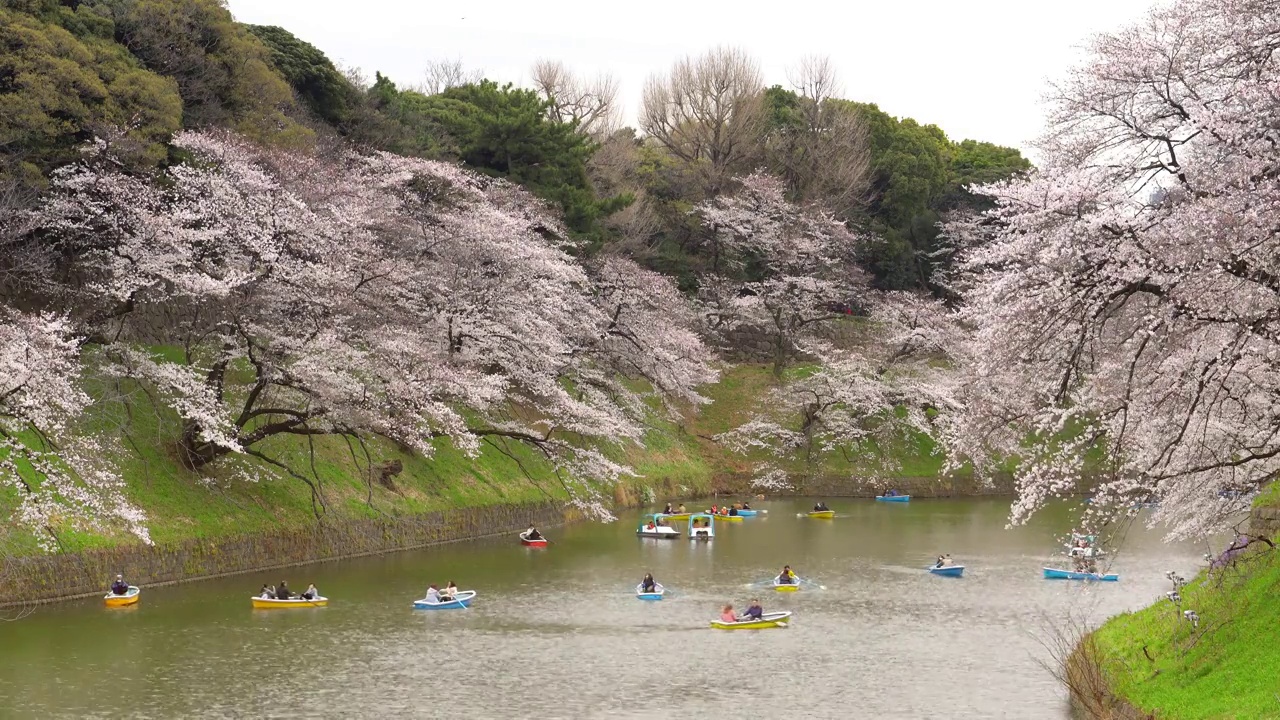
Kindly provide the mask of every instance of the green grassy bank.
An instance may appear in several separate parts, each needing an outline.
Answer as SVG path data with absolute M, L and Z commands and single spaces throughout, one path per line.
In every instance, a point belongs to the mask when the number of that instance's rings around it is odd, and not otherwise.
M 1213 574 L 1203 572 L 1181 591 L 1183 610 L 1194 610 L 1199 616 L 1200 627 L 1195 630 L 1170 601 L 1164 600 L 1140 611 L 1113 617 L 1094 634 L 1099 663 L 1112 693 L 1161 720 L 1233 720 L 1247 718 L 1280 718 L 1280 552 L 1255 543 L 1260 548 L 1244 556 L 1235 566 Z M 1280 486 L 1273 485 L 1270 493 L 1258 502 L 1280 507 Z
M 213 540 L 315 525 L 317 508 L 325 520 L 409 517 L 440 510 L 533 503 L 569 498 L 565 489 L 538 453 L 516 442 L 486 443 L 480 457 L 470 459 L 443 440 L 429 459 L 380 439 L 362 446 L 339 437 L 275 436 L 258 449 L 287 466 L 312 484 L 251 456 L 233 456 L 218 460 L 199 473 L 186 470 L 178 460 L 179 419 L 172 412 L 156 406 L 145 393 L 112 388 L 90 417 L 93 428 L 120 439 L 111 459 L 127 483 L 127 497 L 147 513 L 152 540 L 161 545 L 196 539 Z M 739 365 L 726 367 L 720 382 L 704 389 L 712 404 L 690 409 L 676 423 L 653 415 L 643 448 L 632 445 L 603 447 L 610 456 L 629 465 L 640 475 L 615 488 L 610 499 L 619 505 L 632 505 L 654 498 L 705 494 L 716 488 L 718 478 L 747 476 L 764 455 L 744 456 L 731 453 L 712 438 L 750 419 L 775 381 L 767 365 Z M 884 465 L 888 476 L 932 477 L 940 472 L 942 460 L 927 437 L 908 437 L 893 447 L 872 449 L 890 462 L 870 462 L 863 468 L 843 456 L 827 457 L 810 469 L 796 465 L 790 470 L 839 477 L 877 472 Z M 114 547 L 135 542 L 132 536 L 88 533 L 58 527 L 59 543 L 66 552 Z M 37 553 L 35 538 L 11 528 L 0 530 L 0 548 L 12 556 Z M 398 460 L 404 467 L 387 488 L 369 468 Z M 15 498 L 0 496 L 0 513 Z

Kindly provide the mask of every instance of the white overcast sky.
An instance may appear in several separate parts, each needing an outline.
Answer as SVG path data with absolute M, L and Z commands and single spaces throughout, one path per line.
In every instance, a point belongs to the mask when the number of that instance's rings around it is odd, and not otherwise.
M 621 80 L 626 119 L 633 124 L 645 77 L 668 69 L 675 59 L 724 43 L 745 48 L 759 59 L 768 84 L 786 84 L 786 69 L 805 54 L 829 55 L 839 70 L 845 98 L 875 103 L 890 114 L 939 125 L 954 139 L 973 138 L 1024 148 L 1040 133 L 1044 115 L 1041 100 L 1047 80 L 1059 77 L 1080 58 L 1080 47 L 1094 33 L 1112 30 L 1142 17 L 1155 0 L 926 0 L 764 3 L 693 0 L 650 0 L 640 3 L 573 0 L 455 2 L 408 0 L 229 0 L 230 11 L 242 22 L 282 26 L 321 49 L 338 65 L 361 68 L 369 77 L 379 70 L 403 87 L 419 83 L 428 60 L 460 58 L 467 67 L 481 69 L 492 79 L 523 84 L 535 58 L 559 59 L 580 73 L 612 72 Z

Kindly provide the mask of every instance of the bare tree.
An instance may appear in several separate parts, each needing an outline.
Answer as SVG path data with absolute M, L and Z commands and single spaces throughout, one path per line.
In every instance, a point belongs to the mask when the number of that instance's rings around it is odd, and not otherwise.
M 807 56 L 788 72 L 788 78 L 800 101 L 793 122 L 774 129 L 765 140 L 770 166 L 787 182 L 789 191 L 798 199 L 819 201 L 844 218 L 864 202 L 870 174 L 870 155 L 867 130 L 856 110 L 849 104 L 837 97 L 841 90 L 835 69 L 829 58 L 824 56 Z
M 532 67 L 532 81 L 538 92 L 549 102 L 548 115 L 551 120 L 564 123 L 577 122 L 579 131 L 598 137 L 606 137 L 619 128 L 620 122 L 620 107 L 618 103 L 619 82 L 615 76 L 603 72 L 590 81 L 575 75 L 559 61 L 540 59 Z
M 667 76 L 651 76 L 644 89 L 639 123 L 642 129 L 679 159 L 701 166 L 707 193 L 715 196 L 735 171 L 747 170 L 756 155 L 763 126 L 763 80 L 757 61 L 738 48 L 718 47 L 697 58 L 687 57 L 677 62 Z
M 428 61 L 424 73 L 424 79 L 419 89 L 425 94 L 430 95 L 440 94 L 450 88 L 479 82 L 483 77 L 483 69 L 467 69 L 460 58 Z

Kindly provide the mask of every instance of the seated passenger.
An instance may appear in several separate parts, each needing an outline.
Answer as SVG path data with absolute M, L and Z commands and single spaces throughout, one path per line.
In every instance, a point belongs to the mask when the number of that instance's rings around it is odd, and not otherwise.
M 665 514 L 673 514 L 673 507 L 671 503 L 667 503 L 663 512 Z
M 440 594 L 442 601 L 451 601 L 456 598 L 458 590 L 454 582 L 450 580 L 445 588 L 441 592 Z
M 301 598 L 308 600 L 312 600 L 319 597 L 318 589 L 313 584 L 309 584 L 307 590 L 302 593 Z
M 292 592 L 288 589 L 286 581 L 282 580 L 275 590 L 276 599 L 287 600 L 293 596 Z
M 777 579 L 779 584 L 794 584 L 795 580 L 795 574 L 787 564 L 779 574 Z
M 687 512 L 686 507 L 682 502 L 678 507 L 678 513 L 682 514 Z
M 737 508 L 731 508 L 728 513 L 729 516 L 737 516 L 738 512 Z
M 758 620 L 762 618 L 763 612 L 762 608 L 758 599 L 752 599 L 752 604 L 745 612 L 744 619 L 748 618 Z
M 129 589 L 129 585 L 123 579 L 122 575 L 118 574 L 111 586 L 111 592 L 116 595 L 124 595 L 128 593 Z
M 934 567 L 937 568 L 941 568 L 946 564 L 944 556 L 941 555 L 937 557 L 937 561 Z
M 656 583 L 652 575 L 647 573 L 644 577 L 641 584 L 642 588 L 642 592 L 649 593 L 656 592 Z
M 721 622 L 732 623 L 739 621 L 734 612 L 732 605 L 725 605 L 722 609 L 722 613 L 720 617 Z
M 438 603 L 440 600 L 440 593 L 436 585 L 431 584 L 426 594 L 426 600 L 429 602 Z
M 543 539 L 541 535 L 537 529 L 532 524 L 526 532 L 526 539 L 530 540 L 534 540 Z
M 749 502 L 744 502 L 742 505 L 742 509 L 747 510 L 751 510 Z
M 275 599 L 275 595 L 273 590 L 269 585 L 264 584 L 261 589 L 259 595 L 260 599 Z

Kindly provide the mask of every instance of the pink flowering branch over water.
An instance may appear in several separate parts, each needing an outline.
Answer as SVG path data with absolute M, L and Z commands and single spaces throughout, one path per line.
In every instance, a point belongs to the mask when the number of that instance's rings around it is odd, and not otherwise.
M 144 515 L 122 495 L 123 484 L 117 473 L 103 458 L 106 448 L 102 440 L 78 430 L 74 424 L 90 401 L 79 385 L 80 371 L 78 344 L 65 318 L 27 314 L 0 307 L 0 487 L 16 492 L 17 502 L 9 521 L 38 532 L 37 539 L 46 550 L 57 547 L 56 528 L 131 533 L 149 544 Z
M 954 286 L 966 296 L 965 320 L 974 327 L 973 382 L 967 386 L 957 450 L 983 467 L 1015 453 L 1022 457 L 1013 519 L 1021 521 L 1054 496 L 1079 489 L 1088 450 L 1101 451 L 1103 484 L 1090 511 L 1098 522 L 1127 512 L 1135 500 L 1158 499 L 1152 523 L 1166 523 L 1172 537 L 1201 537 L 1227 526 L 1242 505 L 1222 497 L 1271 483 L 1280 469 L 1280 108 L 1274 91 L 1279 84 L 1280 15 L 1272 2 L 1260 0 L 1182 0 L 1155 11 L 1141 23 L 1094 41 L 1091 59 L 1054 90 L 1050 129 L 1042 142 L 1044 167 L 1028 179 L 977 188 L 997 201 L 994 211 L 949 225 L 963 260 Z

